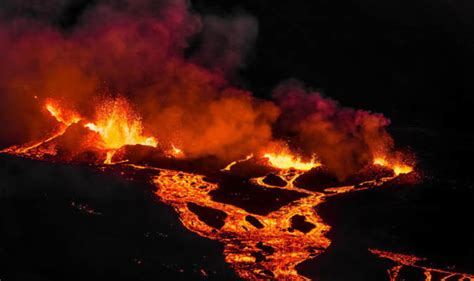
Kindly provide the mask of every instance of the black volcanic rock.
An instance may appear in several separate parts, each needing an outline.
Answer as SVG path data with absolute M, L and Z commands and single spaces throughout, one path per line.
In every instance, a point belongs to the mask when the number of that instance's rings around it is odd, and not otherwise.
M 105 151 L 97 148 L 95 144 L 100 143 L 100 136 L 96 133 L 84 127 L 84 123 L 80 122 L 71 125 L 67 127 L 64 133 L 28 151 L 28 155 L 35 156 L 33 157 L 57 162 L 92 163 L 99 163 L 104 161 L 105 157 Z
M 143 153 L 143 157 L 137 157 L 132 155 L 128 159 L 130 163 L 151 166 L 158 168 L 183 171 L 183 172 L 199 174 L 207 176 L 213 181 L 213 176 L 221 174 L 220 170 L 226 165 L 222 160 L 212 156 L 208 156 L 196 158 L 177 158 L 167 155 L 158 149 L 150 148 L 145 148 L 142 146 L 126 146 L 126 148 L 129 152 L 124 155 L 126 155 L 136 150 L 142 151 L 138 153 Z
M 263 242 L 258 242 L 256 245 L 256 247 L 260 249 L 265 253 L 268 255 L 274 254 L 275 250 L 273 247 L 265 245 Z
M 191 211 L 197 215 L 199 219 L 208 225 L 215 228 L 220 229 L 225 223 L 224 221 L 227 216 L 228 215 L 224 212 L 220 210 L 215 209 L 208 207 L 200 206 L 196 204 L 191 202 L 192 203 L 187 203 L 187 205 L 190 211 Z
M 255 258 L 255 262 L 258 263 L 262 262 L 262 261 L 266 260 L 266 259 L 265 255 L 261 252 L 254 252 L 250 254 Z
M 293 191 L 271 188 L 265 188 L 254 185 L 245 179 L 229 175 L 222 179 L 219 184 L 219 188 L 211 192 L 210 193 L 214 201 L 233 205 L 241 208 L 249 212 L 260 215 L 266 215 L 271 212 L 277 210 L 293 201 L 307 196 L 305 194 Z
M 263 176 L 267 174 L 276 170 L 268 165 L 267 164 L 267 159 L 263 158 L 258 158 L 254 157 L 246 161 L 237 162 L 236 164 L 232 166 L 229 172 L 233 175 L 241 177 L 250 178 L 258 177 Z
M 0 155 L 0 265 L 0 278 L 7 280 L 101 280 L 109 277 L 119 280 L 148 280 L 158 276 L 166 280 L 224 280 L 237 279 L 222 257 L 222 244 L 200 237 L 184 229 L 172 207 L 161 204 L 151 192 L 157 188 L 147 182 L 155 172 L 131 169 L 121 165 L 100 167 L 106 174 L 84 165 L 71 166 L 21 159 L 8 155 Z M 297 270 L 301 274 L 315 280 L 353 280 L 376 281 L 388 279 L 387 270 L 396 264 L 392 261 L 377 257 L 369 252 L 369 247 L 427 258 L 423 265 L 462 272 L 472 273 L 473 235 L 468 222 L 473 199 L 471 164 L 473 157 L 471 143 L 445 151 L 452 139 L 450 135 L 448 140 L 440 144 L 442 151 L 422 150 L 427 144 L 426 138 L 421 138 L 420 163 L 431 175 L 413 185 L 417 173 L 402 175 L 374 189 L 330 196 L 315 211 L 331 228 L 327 236 L 331 241 L 330 247 L 321 255 L 318 248 L 312 251 L 317 258 L 308 260 L 298 265 Z M 256 213 L 271 212 L 303 195 L 296 192 L 275 192 L 252 185 L 246 177 L 226 172 L 205 174 L 205 179 L 219 184 L 219 189 L 211 193 L 216 201 L 224 201 Z M 392 173 L 381 167 L 369 165 L 366 170 L 345 181 L 338 181 L 323 173 L 318 176 L 346 185 L 351 181 L 378 178 Z M 424 280 L 425 276 L 418 269 L 404 268 L 400 271 L 400 277 L 409 280 Z M 173 159 L 169 165 L 205 170 L 197 165 L 208 163 L 203 160 L 180 161 Z M 261 240 L 252 256 L 262 261 L 272 249 Z M 292 231 L 301 231 L 310 227 L 302 215 L 292 218 Z M 214 209 L 204 210 L 190 206 L 198 213 L 203 212 L 213 219 L 217 217 Z M 245 219 L 256 227 L 263 227 L 257 218 L 249 215 Z M 307 182 L 316 186 L 318 169 L 308 172 L 315 177 Z M 442 278 L 432 272 L 434 281 Z M 87 206 L 86 211 L 82 210 L 76 206 Z M 439 227 L 441 223 L 447 223 L 448 227 Z M 124 180 L 134 178 L 133 184 Z M 89 207 L 99 216 L 87 211 Z
M 168 206 L 159 202 L 146 185 L 132 183 L 117 177 L 99 172 L 94 168 L 78 165 L 73 166 L 23 159 L 8 155 L 0 155 L 0 270 L 0 280 L 68 280 L 72 281 L 93 280 L 152 280 L 157 278 L 164 280 L 240 280 L 225 262 L 222 256 L 223 246 L 218 242 L 207 239 L 190 232 L 182 225 L 176 213 Z M 71 202 L 79 202 L 92 208 L 102 215 L 95 215 L 78 210 L 77 205 Z
M 78 156 L 85 152 L 96 153 L 99 155 L 105 153 L 97 148 L 96 144 L 101 142 L 101 137 L 97 133 L 90 130 L 84 127 L 84 124 L 81 122 L 73 124 L 67 128 L 64 134 L 54 139 L 52 142 L 54 142 L 58 151 L 59 158 L 70 159 L 76 158 L 74 159 L 79 162 L 85 162 L 89 159 L 82 159 Z
M 143 163 L 147 161 L 159 159 L 162 160 L 166 158 L 165 155 L 161 149 L 150 146 L 138 145 L 125 145 L 117 151 L 112 159 L 113 162 L 123 160 L 127 160 L 133 163 Z
M 399 275 L 400 280 L 423 280 L 425 276 L 422 269 L 409 267 L 405 267 L 400 270 Z
M 308 233 L 310 231 L 314 228 L 315 228 L 315 225 L 309 222 L 307 222 L 305 217 L 301 215 L 296 215 L 291 218 L 291 227 L 304 233 Z
M 318 191 L 322 192 L 325 188 L 339 186 L 343 186 L 342 185 L 335 176 L 325 169 L 317 168 L 318 169 L 313 169 L 305 173 L 297 178 L 294 182 L 295 186 L 309 190 L 314 191 Z
M 282 187 L 286 186 L 286 182 L 284 180 L 277 176 L 273 174 L 269 174 L 264 178 L 263 182 L 269 185 Z
M 264 226 L 258 219 L 253 216 L 249 215 L 248 214 L 245 218 L 246 222 L 247 221 L 254 226 L 259 229 L 263 228 Z
M 327 169 L 321 168 L 313 169 L 309 171 L 297 178 L 294 182 L 295 186 L 309 190 L 314 191 L 323 192 L 325 188 L 336 187 L 340 187 L 344 186 L 355 185 L 362 182 L 382 178 L 382 177 L 393 176 L 393 172 L 389 169 L 378 165 L 367 165 L 357 173 L 348 177 L 348 178 L 342 180 L 338 179 L 335 175 L 331 174 Z

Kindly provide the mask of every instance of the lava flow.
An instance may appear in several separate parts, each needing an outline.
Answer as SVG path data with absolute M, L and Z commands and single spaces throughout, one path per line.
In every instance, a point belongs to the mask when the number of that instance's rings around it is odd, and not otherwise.
M 299 176 L 312 169 L 318 168 L 322 165 L 314 161 L 304 162 L 299 158 L 287 153 L 282 154 L 264 154 L 264 158 L 268 158 L 269 164 L 277 169 L 276 176 L 286 184 L 277 186 L 265 182 L 266 176 L 252 178 L 248 181 L 254 188 L 277 189 L 297 192 L 302 197 L 266 215 L 255 214 L 233 205 L 215 201 L 210 193 L 218 189 L 220 184 L 207 182 L 204 176 L 192 173 L 130 164 L 129 167 L 140 170 L 149 170 L 152 174 L 153 182 L 157 188 L 156 195 L 164 202 L 171 205 L 179 215 L 181 221 L 186 228 L 200 235 L 223 243 L 225 259 L 243 279 L 257 280 L 272 278 L 280 280 L 308 280 L 303 276 L 299 275 L 295 267 L 302 262 L 310 258 L 318 256 L 328 248 L 331 242 L 325 235 L 331 229 L 316 212 L 316 207 L 324 201 L 326 196 L 333 196 L 344 193 L 379 186 L 384 182 L 393 179 L 398 175 L 390 176 L 364 182 L 365 186 L 357 189 L 355 185 L 342 187 L 326 188 L 324 192 L 316 192 L 294 186 Z M 220 214 L 223 221 L 212 226 L 200 219 L 198 212 L 199 208 L 206 208 Z M 232 166 L 238 162 L 231 162 L 222 172 L 232 172 Z M 306 227 L 300 228 L 294 226 L 297 219 Z M 238 161 L 243 162 L 249 160 L 252 156 Z
M 47 154 L 61 161 L 66 152 L 58 153 L 61 149 L 62 138 L 74 138 L 80 146 L 73 146 L 73 150 L 88 150 L 98 154 L 101 161 L 91 161 L 104 169 L 119 169 L 122 174 L 129 170 L 144 174 L 156 188 L 155 194 L 163 202 L 170 205 L 176 210 L 183 225 L 188 229 L 204 237 L 222 242 L 226 261 L 240 277 L 250 280 L 270 279 L 287 280 L 307 280 L 296 269 L 297 265 L 324 252 L 332 243 L 326 235 L 331 227 L 317 214 L 317 206 L 324 202 L 326 198 L 382 186 L 383 184 L 413 172 L 413 167 L 386 157 L 375 157 L 367 169 L 380 170 L 370 177 L 366 176 L 332 185 L 313 183 L 312 187 L 302 187 L 299 182 L 303 175 L 323 173 L 326 167 L 315 155 L 307 161 L 288 150 L 257 152 L 210 173 L 214 180 L 210 181 L 207 175 L 179 166 L 184 160 L 192 164 L 193 159 L 186 159 L 186 152 L 173 145 L 165 153 L 160 149 L 156 138 L 145 135 L 142 123 L 124 98 L 109 99 L 97 107 L 95 119 L 88 119 L 71 110 L 66 110 L 51 101 L 46 104 L 46 109 L 58 122 L 59 128 L 43 140 L 22 146 L 7 148 L 1 152 L 43 160 Z M 216 199 L 216 194 L 230 183 L 241 182 L 251 190 L 267 192 L 280 192 L 274 207 L 264 212 L 256 211 L 231 200 Z M 388 258 L 400 264 L 389 270 L 391 280 L 396 280 L 402 266 L 424 269 L 428 281 L 431 271 L 466 278 L 473 278 L 469 275 L 423 267 L 417 264 L 420 259 L 371 249 L 371 252 L 382 258 Z M 148 157 L 168 160 L 151 161 L 149 165 L 128 160 L 126 147 L 132 146 L 151 148 Z M 251 176 L 238 173 L 239 169 L 247 166 L 250 170 L 261 171 Z M 293 198 L 287 202 L 280 203 L 280 199 L 285 201 L 285 196 Z M 115 160 L 113 155 L 121 151 Z M 162 159 L 156 155 L 166 155 Z
M 77 113 L 73 111 L 65 111 L 56 103 L 52 101 L 48 101 L 45 106 L 45 108 L 50 114 L 53 117 L 57 120 L 59 124 L 57 128 L 48 136 L 42 140 L 36 141 L 22 145 L 17 145 L 0 150 L 0 152 L 14 154 L 29 155 L 31 151 L 40 146 L 47 143 L 64 134 L 68 127 L 75 123 L 78 123 L 81 119 Z M 40 157 L 41 155 L 38 154 L 29 156 L 33 156 Z
M 173 206 L 178 213 L 183 224 L 190 230 L 202 236 L 221 241 L 225 245 L 224 253 L 226 260 L 242 278 L 248 279 L 273 278 L 290 280 L 303 278 L 296 271 L 295 266 L 308 258 L 316 256 L 329 246 L 330 242 L 324 235 L 330 229 L 315 212 L 314 207 L 323 201 L 323 195 L 318 193 L 304 192 L 305 196 L 267 215 L 253 214 L 241 208 L 229 204 L 225 204 L 213 201 L 209 193 L 218 188 L 217 184 L 206 182 L 203 176 L 199 175 L 168 170 L 161 170 L 153 181 L 158 187 L 156 193 L 162 201 Z M 223 224 L 218 230 L 201 221 L 191 209 L 190 204 L 221 211 L 226 215 Z M 315 226 L 308 233 L 292 230 L 292 219 L 295 215 L 305 217 L 307 222 Z M 282 178 L 287 184 L 283 187 L 279 187 L 267 185 L 261 186 L 258 179 L 252 179 L 256 184 L 255 188 L 264 187 L 278 188 L 285 190 L 297 190 L 292 183 L 297 174 Z
M 307 162 L 303 162 L 300 158 L 293 155 L 289 153 L 266 153 L 263 157 L 268 158 L 270 165 L 280 169 L 286 170 L 292 168 L 296 170 L 304 171 L 308 171 L 312 169 L 321 165 L 321 164 L 314 161 L 314 158 Z
M 117 99 L 105 101 L 99 109 L 97 113 L 96 121 L 85 124 L 85 127 L 97 133 L 101 136 L 101 141 L 100 146 L 105 149 L 118 149 L 126 145 L 134 145 L 138 144 L 148 146 L 156 147 L 158 143 L 156 139 L 152 137 L 146 137 L 142 135 L 143 127 L 139 118 L 134 114 L 126 100 L 122 98 L 117 98 Z
M 112 159 L 118 149 L 126 145 L 140 145 L 153 147 L 157 147 L 158 143 L 154 137 L 143 136 L 143 126 L 141 121 L 134 112 L 128 102 L 123 98 L 119 97 L 114 99 L 106 99 L 97 107 L 95 120 L 88 123 L 86 118 L 82 117 L 73 110 L 63 108 L 57 103 L 52 101 L 48 101 L 45 106 L 50 115 L 56 119 L 59 124 L 57 129 L 50 135 L 41 140 L 23 145 L 13 146 L 5 149 L 0 152 L 22 155 L 28 157 L 41 158 L 45 155 L 56 155 L 57 151 L 56 144 L 52 142 L 66 133 L 69 128 L 76 123 L 80 123 L 81 127 L 87 129 L 86 133 L 93 133 L 88 137 L 82 136 L 83 138 L 81 146 L 74 148 L 79 151 L 84 149 L 88 146 L 101 151 L 105 152 L 104 164 L 112 164 Z M 80 139 L 76 140 L 80 143 Z
M 441 281 L 454 280 L 466 281 L 469 280 L 471 281 L 474 280 L 474 275 L 470 274 L 456 272 L 448 270 L 439 269 L 421 265 L 419 263 L 426 260 L 425 258 L 421 258 L 411 255 L 407 255 L 395 253 L 373 249 L 368 249 L 371 253 L 381 258 L 388 259 L 396 263 L 396 265 L 388 270 L 387 270 L 390 280 L 391 281 L 395 281 L 399 280 L 400 271 L 405 267 L 409 267 L 421 270 L 425 277 L 425 281 L 431 281 L 435 273 Z

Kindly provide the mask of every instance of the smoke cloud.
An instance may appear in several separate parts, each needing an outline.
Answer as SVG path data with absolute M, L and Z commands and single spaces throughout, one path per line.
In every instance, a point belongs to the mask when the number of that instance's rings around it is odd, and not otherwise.
M 380 114 L 373 114 L 367 111 L 341 107 L 336 101 L 322 96 L 319 92 L 312 92 L 305 89 L 303 85 L 295 81 L 289 81 L 278 86 L 274 92 L 274 97 L 282 113 L 276 125 L 277 129 L 281 135 L 292 136 L 293 144 L 304 152 L 315 153 L 325 165 L 339 177 L 343 178 L 357 171 L 378 155 L 384 155 L 391 150 L 393 143 L 392 139 L 385 129 L 390 121 Z
M 228 18 L 224 18 L 212 15 L 204 17 L 203 24 L 204 28 L 200 39 L 201 45 L 194 56 L 197 63 L 215 71 L 221 72 L 228 77 L 233 77 L 235 71 L 244 66 L 246 57 L 254 46 L 258 33 L 258 22 L 254 17 L 247 15 L 240 14 Z
M 216 16 L 201 16 L 193 12 L 185 0 L 139 1 L 40 1 L 8 1 L 1 10 L 0 37 L 0 90 L 2 99 L 0 122 L 11 125 L 0 132 L 0 143 L 5 146 L 30 140 L 46 132 L 52 122 L 39 110 L 41 102 L 48 98 L 58 99 L 69 104 L 84 116 L 92 116 L 95 104 L 103 96 L 126 96 L 142 117 L 146 130 L 164 144 L 177 144 L 190 157 L 214 156 L 226 159 L 263 151 L 273 143 L 287 140 L 303 154 L 310 155 L 314 153 L 339 177 L 344 177 L 356 170 L 378 152 L 392 149 L 392 140 L 385 130 L 389 122 L 383 115 L 340 107 L 335 101 L 304 89 L 302 85 L 292 82 L 282 84 L 275 89 L 274 101 L 257 99 L 249 92 L 231 85 L 228 79 L 238 68 L 242 67 L 258 33 L 258 22 L 250 16 L 238 15 L 223 19 Z M 75 23 L 67 26 L 61 19 L 70 14 L 71 4 L 77 10 Z M 200 42 L 189 56 L 190 42 Z

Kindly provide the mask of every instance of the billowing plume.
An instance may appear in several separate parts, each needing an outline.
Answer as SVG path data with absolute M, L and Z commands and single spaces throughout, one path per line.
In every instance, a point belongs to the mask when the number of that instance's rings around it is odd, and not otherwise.
M 276 128 L 281 135 L 291 137 L 293 145 L 299 148 L 306 154 L 315 153 L 325 165 L 339 177 L 343 178 L 355 172 L 368 163 L 378 155 L 385 155 L 392 149 L 392 139 L 385 129 L 389 122 L 382 114 L 375 114 L 362 110 L 356 110 L 341 107 L 335 100 L 323 97 L 320 93 L 308 91 L 299 82 L 289 81 L 278 86 L 273 93 L 281 112 Z
M 177 145 L 190 157 L 216 156 L 225 160 L 254 153 L 266 153 L 277 144 L 291 140 L 291 148 L 310 157 L 314 154 L 339 177 L 343 178 L 374 158 L 377 153 L 384 154 L 391 150 L 392 140 L 385 130 L 388 120 L 381 115 L 339 107 L 337 103 L 294 83 L 284 84 L 275 89 L 275 101 L 257 99 L 248 91 L 232 86 L 227 79 L 229 74 L 244 64 L 244 59 L 257 35 L 257 22 L 253 17 L 240 15 L 225 19 L 214 16 L 201 17 L 190 10 L 185 0 L 138 1 L 42 1 L 44 6 L 31 5 L 33 1 L 9 1 L 0 24 L 0 89 L 2 97 L 0 120 L 1 124 L 15 124 L 0 131 L 0 142 L 3 146 L 29 141 L 48 130 L 51 121 L 38 109 L 46 99 L 60 100 L 86 118 L 93 119 L 98 102 L 108 97 L 124 97 L 131 103 L 143 122 L 143 130 L 157 139 L 164 146 Z M 75 14 L 75 23 L 66 24 L 60 21 L 71 9 L 66 3 L 78 5 L 83 9 Z M 190 42 L 199 42 L 198 47 L 190 48 Z
M 212 15 L 204 17 L 203 30 L 200 45 L 194 56 L 195 60 L 200 64 L 215 71 L 219 71 L 228 77 L 233 78 L 237 69 L 244 66 L 246 57 L 251 51 L 254 45 L 258 32 L 258 22 L 254 17 L 243 14 L 239 14 L 228 18 L 224 18 Z

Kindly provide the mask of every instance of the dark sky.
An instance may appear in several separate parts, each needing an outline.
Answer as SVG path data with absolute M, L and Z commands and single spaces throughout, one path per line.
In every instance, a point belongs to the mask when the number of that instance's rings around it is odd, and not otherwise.
M 221 1 L 195 0 L 194 7 L 200 11 L 224 13 L 243 10 L 258 18 L 260 31 L 254 56 L 244 74 L 250 82 L 250 87 L 260 95 L 265 95 L 279 80 L 295 77 L 335 98 L 345 105 L 382 112 L 392 119 L 394 126 L 446 129 L 467 129 L 472 109 L 474 87 L 472 83 L 474 55 L 474 5 L 466 1 L 375 1 L 371 0 L 357 1 L 275 1 L 270 2 L 261 0 L 241 1 Z

